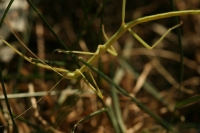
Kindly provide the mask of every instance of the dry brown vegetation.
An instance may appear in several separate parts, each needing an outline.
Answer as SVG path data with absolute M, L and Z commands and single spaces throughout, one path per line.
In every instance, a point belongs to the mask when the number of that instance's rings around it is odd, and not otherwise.
M 178 17 L 184 24 L 180 27 L 183 52 L 184 54 L 182 83 L 181 90 L 179 87 L 181 67 L 180 61 L 180 50 L 176 30 L 173 30 L 154 50 L 148 50 L 133 37 L 127 31 L 114 45 L 119 55 L 115 57 L 106 52 L 95 65 L 101 71 L 115 81 L 125 90 L 136 97 L 140 102 L 144 104 L 151 110 L 168 122 L 181 133 L 198 133 L 200 120 L 200 108 L 198 100 L 183 107 L 175 110 L 175 105 L 180 102 L 193 96 L 198 95 L 200 84 L 200 69 L 199 65 L 200 61 L 200 15 L 190 15 Z M 94 52 L 99 44 L 104 42 L 101 32 L 101 24 L 104 24 L 106 33 L 110 37 L 116 32 L 121 24 L 121 9 L 122 1 L 107 0 L 104 10 L 102 10 L 102 0 L 77 0 L 73 1 L 61 0 L 49 0 L 36 3 L 36 6 L 50 25 L 70 50 L 89 51 Z M 71 80 L 62 80 L 53 90 L 51 95 L 44 96 L 40 102 L 16 121 L 19 133 L 26 132 L 70 132 L 76 123 L 83 118 L 96 111 L 103 108 L 102 102 L 89 88 L 84 82 L 82 78 Z M 59 81 L 61 77 L 52 71 L 42 69 L 27 62 L 16 54 L 8 63 L 1 62 L 3 68 L 2 72 L 7 90 L 7 94 L 13 94 L 28 93 L 18 98 L 9 99 L 10 105 L 15 116 L 19 115 L 31 106 L 41 97 L 27 97 L 28 94 L 38 94 L 35 92 L 46 92 L 54 86 Z M 49 60 L 51 65 L 60 66 L 54 61 L 59 61 L 62 67 L 73 71 L 77 68 L 74 62 L 69 55 L 53 53 L 54 50 L 63 48 L 53 36 L 34 11 L 33 12 L 30 7 L 25 10 L 29 13 L 28 20 L 28 25 L 26 33 L 16 31 L 20 37 L 27 45 L 39 58 Z M 150 116 L 141 109 L 136 106 L 130 99 L 120 93 L 118 93 L 121 112 L 124 124 L 128 133 L 163 133 L 167 131 Z M 173 10 L 168 0 L 156 0 L 152 1 L 140 0 L 133 1 L 127 0 L 126 13 L 126 22 L 145 16 L 172 11 Z M 148 44 L 152 44 L 169 28 L 176 24 L 173 18 L 168 18 L 141 24 L 133 28 Z M 75 133 L 111 133 L 115 132 L 112 124 L 107 114 L 104 112 L 86 120 L 77 126 Z M 103 102 L 108 105 L 112 104 L 111 83 L 107 82 L 97 74 L 93 73 L 97 83 L 104 96 Z M 177 10 L 183 10 L 200 9 L 200 0 L 175 0 Z M 2 124 L 6 125 L 8 118 L 8 113 L 5 113 L 6 109 L 4 100 L 1 100 L 1 107 L 0 120 Z M 23 46 L 19 45 L 13 35 L 9 35 L 8 41 L 17 45 L 20 50 L 27 56 L 32 56 L 29 52 L 25 52 Z M 4 130 L 13 131 L 8 126 L 0 128 L 0 133 Z M 80 56 L 87 61 L 88 56 Z

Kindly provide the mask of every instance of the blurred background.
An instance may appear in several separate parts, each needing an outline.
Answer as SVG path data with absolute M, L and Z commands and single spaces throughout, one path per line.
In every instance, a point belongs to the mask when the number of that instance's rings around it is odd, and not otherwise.
M 182 133 L 200 133 L 200 106 L 199 99 L 200 77 L 200 69 L 199 65 L 200 61 L 200 15 L 187 15 L 178 17 L 183 23 L 180 28 L 181 32 L 181 50 L 178 37 L 177 30 L 171 32 L 152 50 L 148 50 L 128 32 L 127 32 L 116 42 L 113 45 L 119 55 L 115 57 L 107 52 L 93 65 L 110 78 L 116 83 L 155 113 L 168 122 L 177 130 Z M 91 113 L 102 109 L 105 104 L 113 108 L 113 112 L 117 112 L 113 106 L 116 101 L 119 107 L 122 120 L 127 133 L 161 133 L 167 131 L 162 126 L 127 97 L 119 92 L 117 92 L 118 100 L 114 101 L 112 93 L 112 85 L 97 74 L 93 73 L 95 79 L 104 96 L 104 100 L 100 100 L 92 90 L 86 85 L 81 77 L 72 80 L 64 79 L 47 95 L 45 94 L 62 78 L 53 71 L 43 69 L 31 64 L 18 55 L 6 45 L 0 42 L 0 63 L 11 108 L 15 117 L 19 115 L 31 106 L 42 97 L 44 98 L 35 106 L 16 120 L 19 133 L 38 132 L 54 132 L 58 133 L 63 132 L 71 132 L 75 124 L 80 120 Z M 99 44 L 106 43 L 102 33 L 102 24 L 109 38 L 118 30 L 121 24 L 122 4 L 122 0 L 118 1 L 110 0 L 76 0 L 72 1 L 60 0 L 55 1 L 53 0 L 44 1 L 34 0 L 33 3 L 56 33 L 70 50 L 95 52 Z M 56 48 L 66 50 L 52 34 L 45 24 L 29 4 L 24 0 L 15 0 L 10 9 L 0 30 L 0 35 L 13 46 L 28 57 L 34 57 L 30 52 L 26 50 L 14 36 L 11 30 L 24 42 L 29 49 L 41 59 L 46 61 L 49 65 L 57 67 L 65 68 L 72 71 L 78 68 L 74 60 L 67 54 L 63 54 L 55 52 Z M 127 0 L 126 5 L 126 16 L 125 21 L 128 22 L 146 16 L 173 11 L 173 7 L 169 0 L 154 0 L 150 1 L 142 0 Z M 140 24 L 132 28 L 142 39 L 150 45 L 154 44 L 167 30 L 177 24 L 174 18 L 167 18 Z M 117 132 L 109 115 L 104 112 L 87 119 L 76 127 L 75 133 L 110 133 Z M 174 0 L 177 10 L 195 10 L 200 9 L 200 0 Z M 0 119 L 1 125 L 5 125 L 10 118 L 5 103 L 2 91 L 0 97 L 1 107 Z M 0 15 L 2 16 L 10 0 L 0 0 Z M 0 128 L 0 132 L 6 131 L 13 132 L 13 125 L 5 126 Z M 90 56 L 80 55 L 76 55 L 87 61 Z M 183 53 L 183 61 L 181 66 L 180 59 L 181 53 Z

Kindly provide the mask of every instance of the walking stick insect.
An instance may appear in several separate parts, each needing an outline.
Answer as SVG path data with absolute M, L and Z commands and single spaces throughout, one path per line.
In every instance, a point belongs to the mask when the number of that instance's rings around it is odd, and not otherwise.
M 59 50 L 58 52 L 68 53 L 72 53 L 77 54 L 75 53 L 84 54 L 89 54 L 93 56 L 86 62 L 91 65 L 103 54 L 107 51 L 112 54 L 112 55 L 117 56 L 117 54 L 114 48 L 112 47 L 113 43 L 117 41 L 124 33 L 128 31 L 142 44 L 148 49 L 150 50 L 154 48 L 155 46 L 159 44 L 159 42 L 163 40 L 163 39 L 169 32 L 178 27 L 182 24 L 182 22 L 168 29 L 161 37 L 156 43 L 151 46 L 146 43 L 134 32 L 131 28 L 139 24 L 155 20 L 172 17 L 176 16 L 189 15 L 200 14 L 200 10 L 192 10 L 178 11 L 163 13 L 144 17 L 137 19 L 127 23 L 125 23 L 125 10 L 126 0 L 123 0 L 122 5 L 122 21 L 121 25 L 116 33 L 110 38 L 108 38 L 103 27 L 103 34 L 106 41 L 104 44 L 98 46 L 98 47 L 95 53 L 82 52 L 76 51 L 65 51 Z M 56 72 L 64 78 L 69 79 L 73 79 L 82 76 L 93 91 L 101 98 L 103 98 L 103 96 L 100 91 L 96 84 L 96 89 L 88 82 L 83 74 L 89 68 L 85 65 L 84 65 L 79 69 L 74 70 L 76 71 L 70 71 L 62 68 L 52 67 L 48 65 L 41 60 L 39 58 L 40 62 L 35 63 L 32 59 L 27 57 L 20 52 L 7 42 L 1 38 L 0 38 L 3 42 L 11 48 L 17 53 L 24 58 L 24 59 L 33 64 L 43 68 L 52 70 Z M 93 81 L 95 81 L 93 78 L 91 74 L 89 75 L 92 77 Z M 26 46 L 25 48 L 29 51 L 30 51 Z
M 114 42 L 118 40 L 124 33 L 128 31 L 140 42 L 148 49 L 153 49 L 169 32 L 178 27 L 182 24 L 181 23 L 172 27 L 173 28 L 168 29 L 166 33 L 162 35 L 162 36 L 156 43 L 151 46 L 150 46 L 143 41 L 131 28 L 139 24 L 147 22 L 164 18 L 167 18 L 175 16 L 187 15 L 200 14 L 200 10 L 194 10 L 178 11 L 165 13 L 154 15 L 149 16 L 137 19 L 127 23 L 125 23 L 125 8 L 126 0 L 123 0 L 122 7 L 122 21 L 121 25 L 116 33 L 110 38 L 107 37 L 103 28 L 103 34 L 105 38 L 106 42 L 103 44 L 98 46 L 98 47 L 95 53 L 88 53 L 92 55 L 92 57 L 86 62 L 91 65 L 103 54 L 107 51 L 112 54 L 116 56 L 117 54 L 113 48 L 112 46 Z M 7 42 L 5 40 L 1 39 L 2 41 L 10 47 L 17 53 L 29 62 L 40 67 L 52 70 L 59 74 L 62 77 L 67 79 L 71 79 L 76 78 L 80 76 L 82 76 L 90 87 L 100 98 L 103 98 L 103 96 L 96 85 L 95 86 L 95 87 L 90 84 L 86 79 L 83 74 L 88 69 L 90 69 L 85 65 L 84 65 L 79 69 L 74 70 L 76 71 L 69 71 L 65 69 L 60 68 L 52 67 L 46 64 L 41 60 L 35 56 L 40 62 L 34 62 L 31 57 L 30 59 L 21 53 L 11 45 Z M 65 51 L 66 53 L 78 53 L 89 54 L 84 52 L 71 51 Z M 32 107 L 30 107 L 23 113 L 14 119 L 16 119 L 19 117 L 31 108 Z M 47 92 L 48 93 L 59 83 L 59 81 L 54 87 Z M 29 49 L 25 47 L 28 51 L 30 51 Z M 60 52 L 64 52 L 64 51 L 60 51 Z M 37 104 L 39 101 L 38 99 Z

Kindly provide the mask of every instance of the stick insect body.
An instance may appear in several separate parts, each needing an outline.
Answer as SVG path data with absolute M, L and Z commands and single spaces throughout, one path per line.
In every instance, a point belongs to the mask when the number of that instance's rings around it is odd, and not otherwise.
M 155 20 L 167 18 L 176 16 L 200 14 L 200 10 L 195 10 L 177 11 L 158 14 L 144 17 L 137 19 L 127 23 L 125 23 L 125 8 L 126 0 L 123 0 L 122 7 L 122 22 L 120 27 L 116 33 L 110 38 L 107 37 L 103 27 L 103 34 L 106 41 L 104 44 L 98 46 L 98 47 L 95 53 L 91 53 L 72 51 L 59 51 L 57 52 L 72 53 L 77 54 L 75 53 L 84 54 L 89 54 L 93 56 L 86 62 L 91 65 L 103 54 L 107 51 L 108 52 L 115 56 L 117 56 L 117 52 L 115 50 L 112 45 L 127 31 L 131 33 L 136 39 L 148 49 L 150 50 L 154 48 L 155 46 L 159 44 L 159 42 L 163 40 L 163 39 L 169 32 L 178 27 L 181 26 L 182 22 L 168 29 L 161 37 L 156 43 L 150 46 L 134 32 L 131 28 L 139 24 Z M 64 78 L 69 79 L 78 78 L 76 77 L 82 76 L 88 86 L 103 100 L 103 96 L 101 92 L 95 82 L 90 72 L 90 75 L 91 78 L 94 83 L 95 87 L 92 86 L 87 80 L 83 74 L 88 69 L 90 69 L 85 65 L 84 65 L 79 69 L 74 70 L 76 71 L 71 71 L 61 68 L 53 67 L 46 64 L 33 53 L 18 39 L 24 47 L 36 57 L 40 62 L 36 62 L 31 58 L 29 58 L 24 55 L 7 42 L 1 38 L 0 38 L 3 42 L 11 48 L 18 54 L 24 58 L 24 59 L 33 64 L 46 69 L 52 70 L 59 74 L 59 75 L 63 77 L 56 85 L 47 92 L 47 94 Z M 162 123 L 165 127 L 169 127 L 161 120 L 155 115 L 151 113 L 154 118 Z M 14 119 L 16 119 L 33 107 L 31 105 L 31 107 L 17 117 Z M 42 99 L 41 97 L 41 99 L 37 101 L 37 103 Z
M 137 19 L 127 23 L 125 23 L 125 8 L 126 0 L 123 0 L 122 9 L 122 23 L 120 27 L 116 33 L 109 39 L 108 38 L 105 33 L 104 28 L 101 30 L 103 30 L 103 34 L 106 41 L 103 45 L 99 45 L 95 53 L 89 53 L 90 54 L 92 54 L 92 57 L 86 62 L 91 65 L 103 54 L 107 51 L 112 54 L 116 56 L 118 55 L 112 46 L 124 33 L 128 31 L 142 44 L 148 49 L 150 50 L 154 48 L 159 42 L 163 40 L 163 39 L 169 32 L 178 27 L 183 23 L 181 21 L 180 24 L 174 26 L 166 31 L 162 36 L 156 43 L 151 46 L 149 45 L 138 36 L 131 28 L 139 24 L 155 20 L 172 17 L 177 16 L 187 15 L 191 15 L 200 14 L 200 10 L 192 10 L 180 11 L 176 11 L 158 14 L 144 17 Z M 46 64 L 41 60 L 39 59 L 42 63 L 36 63 L 32 61 L 32 59 L 27 57 L 20 52 L 7 42 L 4 40 L 0 38 L 2 41 L 10 47 L 17 53 L 29 62 L 43 68 L 52 70 L 56 72 L 62 76 L 64 78 L 68 79 L 72 79 L 82 76 L 93 91 L 94 90 L 102 99 L 103 97 L 100 91 L 96 90 L 85 78 L 83 74 L 88 68 L 86 65 L 84 65 L 79 69 L 74 70 L 76 71 L 70 71 L 62 68 L 52 67 Z M 84 52 L 82 52 L 70 51 L 71 53 L 75 52 L 74 53 L 88 54 L 88 53 Z M 63 51 L 57 51 L 60 52 L 65 52 Z M 26 49 L 30 50 L 26 47 Z M 67 52 L 69 53 L 69 51 L 66 51 Z
M 94 54 L 88 61 L 87 63 L 89 64 L 93 64 L 99 57 L 107 51 L 109 50 L 112 45 L 116 41 L 127 31 L 128 31 L 142 44 L 148 49 L 150 50 L 154 48 L 169 32 L 178 27 L 183 23 L 181 21 L 180 24 L 176 25 L 173 27 L 167 30 L 165 34 L 154 44 L 151 46 L 149 45 L 138 36 L 131 28 L 137 25 L 142 23 L 147 22 L 164 18 L 167 18 L 177 16 L 187 15 L 200 14 L 200 10 L 189 10 L 185 11 L 177 11 L 165 13 L 149 16 L 145 17 L 132 21 L 128 23 L 123 23 L 123 21 L 121 26 L 118 30 L 105 44 L 101 45 L 98 46 L 97 50 Z M 88 66 L 83 65 L 80 69 L 77 69 L 73 72 L 67 72 L 64 76 L 64 77 L 69 79 L 76 78 L 79 76 L 80 76 L 80 72 L 82 72 L 86 71 L 87 67 Z

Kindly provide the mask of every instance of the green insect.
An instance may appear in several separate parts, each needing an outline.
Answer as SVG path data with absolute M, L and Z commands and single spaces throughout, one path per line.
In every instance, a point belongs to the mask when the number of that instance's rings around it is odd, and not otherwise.
M 115 50 L 112 45 L 127 31 L 131 33 L 138 41 L 148 49 L 150 50 L 154 48 L 155 46 L 159 44 L 159 42 L 163 40 L 163 39 L 169 32 L 178 27 L 181 26 L 182 22 L 168 29 L 160 38 L 156 43 L 150 46 L 134 32 L 131 28 L 139 24 L 155 20 L 172 17 L 176 16 L 200 14 L 200 10 L 192 10 L 178 11 L 163 13 L 144 17 L 137 19 L 127 23 L 125 21 L 125 10 L 126 0 L 123 0 L 122 7 L 122 20 L 121 25 L 116 33 L 110 38 L 108 38 L 103 27 L 103 34 L 106 41 L 104 44 L 98 46 L 98 47 L 95 53 L 88 52 L 74 51 L 65 51 L 59 50 L 58 52 L 80 54 L 86 54 L 91 55 L 90 59 L 86 62 L 91 65 L 93 65 L 96 60 L 98 60 L 99 57 L 106 52 L 108 52 L 115 56 L 117 56 L 117 52 Z M 53 67 L 48 65 L 41 60 L 35 55 L 21 42 L 26 49 L 30 52 L 40 61 L 39 63 L 35 63 L 32 59 L 27 57 L 20 52 L 7 42 L 1 38 L 0 38 L 3 42 L 11 48 L 18 54 L 24 58 L 24 59 L 33 64 L 43 68 L 52 70 L 54 71 L 64 78 L 69 79 L 73 79 L 82 76 L 91 89 L 101 98 L 103 98 L 103 96 L 100 90 L 97 85 L 93 86 L 89 83 L 83 74 L 89 68 L 85 65 L 84 65 L 79 69 L 74 70 L 76 71 L 71 71 L 61 68 Z M 94 83 L 95 83 L 95 81 L 91 73 L 90 75 L 91 77 Z

